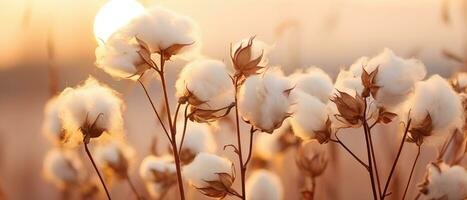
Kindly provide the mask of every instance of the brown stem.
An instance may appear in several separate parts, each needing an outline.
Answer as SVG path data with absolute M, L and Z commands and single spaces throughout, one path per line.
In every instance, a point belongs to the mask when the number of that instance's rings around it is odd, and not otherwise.
M 177 125 L 177 121 L 179 110 L 181 106 L 180 102 L 179 104 L 178 102 L 177 107 L 175 112 L 174 121 L 173 119 L 174 124 L 173 125 L 175 129 L 177 128 L 175 126 Z
M 364 131 L 366 144 L 367 154 L 368 160 L 369 170 L 368 170 L 371 181 L 372 191 L 374 200 L 377 200 L 377 195 L 375 181 L 374 179 L 373 166 L 372 162 L 373 163 L 372 159 L 370 143 L 369 139 L 369 135 L 367 127 L 368 127 L 366 119 L 367 104 L 367 100 L 365 97 L 364 102 L 364 106 L 363 119 L 362 117 Z
M 248 155 L 243 167 L 246 169 L 249 162 L 251 158 L 253 146 L 253 138 L 254 138 L 253 136 L 256 130 L 255 130 L 253 126 L 252 125 L 250 131 L 250 135 L 249 150 Z
M 352 155 L 354 159 L 360 163 L 363 167 L 365 167 L 366 170 L 369 170 L 369 166 L 365 163 L 356 155 L 337 137 L 337 134 L 335 134 L 336 140 L 332 139 L 329 140 L 332 142 L 333 142 L 337 143 L 345 149 L 348 153 Z
M 383 199 L 386 197 L 386 193 L 391 180 L 396 167 L 402 151 L 403 147 L 405 143 L 406 138 L 408 134 L 409 128 L 411 123 L 411 119 L 409 119 L 406 127 L 404 133 L 398 152 L 396 156 L 396 158 L 392 165 L 390 173 L 388 178 L 385 184 L 385 186 L 382 194 L 381 199 Z
M 161 55 L 160 62 L 160 72 L 159 74 L 161 79 L 163 92 L 164 96 L 165 104 L 167 111 L 167 116 L 169 124 L 171 135 L 172 140 L 171 142 L 173 154 L 175 162 L 176 169 L 177 175 L 177 179 L 179 188 L 180 198 L 183 200 L 185 200 L 184 187 L 181 171 L 181 165 L 180 161 L 179 152 L 176 143 L 176 128 L 172 122 L 170 108 L 168 95 L 166 82 L 164 72 L 165 59 L 164 58 L 164 51 L 159 54 Z
M 246 168 L 244 168 L 242 153 L 241 142 L 240 125 L 239 120 L 238 101 L 238 78 L 235 78 L 234 84 L 235 90 L 235 106 L 236 126 L 237 137 L 238 147 L 238 152 L 237 152 L 239 159 L 239 165 L 241 169 L 241 175 L 240 180 L 241 178 L 242 195 L 241 195 L 243 200 L 247 199 L 246 198 L 245 184 L 245 180 Z
M 135 196 L 136 196 L 138 200 L 143 200 L 144 198 L 140 195 L 139 194 L 136 189 L 136 188 L 132 182 L 127 172 L 125 175 L 125 178 Z
M 89 140 L 86 138 L 87 136 L 85 138 L 83 141 L 85 149 L 86 152 L 96 172 L 97 173 L 101 183 L 104 189 L 108 199 L 111 200 L 111 198 L 109 192 L 103 179 L 99 171 L 91 154 L 89 150 L 87 144 L 89 144 L 85 141 Z
M 170 142 L 172 140 L 159 114 L 146 88 L 142 82 L 138 79 L 138 81 L 143 89 L 146 95 L 146 96 L 150 103 L 155 114 L 156 114 L 157 118 L 161 125 L 166 135 Z
M 182 136 L 179 146 L 179 152 L 181 152 L 185 137 L 187 126 L 188 116 L 188 112 L 189 104 L 187 104 L 185 108 L 184 115 L 184 125 L 183 129 Z
M 374 150 L 372 139 L 371 131 L 371 127 L 373 127 L 376 122 L 371 126 L 369 128 L 368 123 L 365 123 L 367 127 L 367 130 L 369 138 L 371 153 L 371 154 L 373 158 L 373 163 L 375 172 L 376 180 L 377 180 L 378 192 L 379 196 L 381 196 L 381 185 L 378 171 L 377 162 L 375 155 Z
M 405 198 L 410 184 L 414 170 L 416 166 L 417 162 L 421 152 L 421 146 L 418 146 L 418 149 L 416 157 L 411 170 L 408 181 L 403 194 L 402 200 L 406 199 Z

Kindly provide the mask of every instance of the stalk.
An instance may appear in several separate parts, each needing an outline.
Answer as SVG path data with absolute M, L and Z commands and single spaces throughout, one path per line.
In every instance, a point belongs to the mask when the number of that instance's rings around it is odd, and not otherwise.
M 378 199 L 377 196 L 376 187 L 374 178 L 373 167 L 373 163 L 372 159 L 370 143 L 369 138 L 369 132 L 367 128 L 368 126 L 366 119 L 367 104 L 366 97 L 364 100 L 364 108 L 363 117 L 362 122 L 363 120 L 363 125 L 366 143 L 367 153 L 368 160 L 368 164 L 369 168 L 368 169 L 371 181 L 372 190 L 373 194 L 373 198 L 376 200 Z
M 403 200 L 405 199 L 410 183 L 413 175 L 414 170 L 416 165 L 421 152 L 421 146 L 418 146 L 418 149 L 416 157 L 411 170 L 407 184 L 405 189 L 404 192 L 402 199 Z
M 246 199 L 245 182 L 246 168 L 244 168 L 243 158 L 242 154 L 241 139 L 240 129 L 239 120 L 238 101 L 238 78 L 235 78 L 234 84 L 235 90 L 235 105 L 236 125 L 237 138 L 238 146 L 238 150 L 237 154 L 238 154 L 241 171 L 241 175 L 240 180 L 241 178 L 242 195 L 242 199 L 244 200 Z
M 99 171 L 91 154 L 89 150 L 87 145 L 89 140 L 86 140 L 86 137 L 83 142 L 84 142 L 84 144 L 85 150 L 95 170 L 105 191 L 106 195 L 109 200 L 111 200 L 111 198 L 109 192 L 103 179 Z

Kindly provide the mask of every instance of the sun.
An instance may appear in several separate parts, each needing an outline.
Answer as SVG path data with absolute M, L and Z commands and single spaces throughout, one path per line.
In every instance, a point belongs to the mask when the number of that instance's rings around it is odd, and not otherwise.
M 109 0 L 105 5 L 101 7 L 97 14 L 95 18 L 94 25 L 94 33 L 95 37 L 99 45 L 106 41 L 114 32 L 127 23 L 131 20 L 144 12 L 144 8 L 141 4 L 134 0 Z

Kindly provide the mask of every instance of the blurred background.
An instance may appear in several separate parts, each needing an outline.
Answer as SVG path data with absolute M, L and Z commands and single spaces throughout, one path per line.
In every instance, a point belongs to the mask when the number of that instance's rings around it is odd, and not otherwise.
M 144 6 L 161 5 L 184 15 L 192 17 L 201 27 L 203 42 L 203 55 L 222 60 L 229 64 L 229 44 L 253 35 L 274 47 L 269 56 L 270 65 L 281 65 L 286 73 L 291 73 L 296 69 L 314 65 L 318 66 L 335 78 L 339 69 L 348 66 L 361 56 L 373 56 L 387 47 L 393 49 L 396 54 L 403 57 L 415 57 L 423 61 L 427 67 L 429 74 L 438 73 L 445 77 L 466 69 L 466 65 L 459 61 L 467 59 L 467 0 L 259 0 L 255 1 L 247 0 L 226 1 L 212 0 L 139 0 Z M 116 81 L 94 66 L 96 42 L 93 29 L 94 19 L 99 9 L 107 2 L 103 0 L 0 0 L 0 185 L 10 199 L 58 199 L 59 194 L 54 186 L 44 181 L 42 174 L 42 160 L 46 151 L 52 146 L 41 134 L 41 125 L 43 118 L 43 108 L 50 92 L 80 83 L 91 74 L 122 93 L 125 99 L 127 109 L 125 114 L 128 139 L 138 152 L 138 162 L 147 154 L 152 136 L 160 130 L 155 121 L 141 90 L 131 81 Z M 342 155 L 340 161 L 339 178 L 335 177 L 334 169 L 328 169 L 318 185 L 318 199 L 337 199 L 370 198 L 367 174 L 352 159 Z M 418 165 L 419 172 L 414 175 L 412 190 L 423 176 L 425 164 L 436 157 L 435 150 L 426 148 Z M 350 146 L 358 147 L 361 135 L 342 134 L 342 139 L 347 141 Z M 126 185 L 117 185 L 112 191 L 123 194 L 116 199 L 127 199 L 131 195 Z M 171 84 L 175 80 L 177 72 L 184 63 L 176 61 L 169 71 Z M 299 189 L 296 184 L 287 184 L 286 194 L 296 200 Z M 295 173 L 285 173 L 290 166 L 278 167 L 284 183 Z M 403 155 L 404 162 L 411 162 L 415 153 L 414 148 Z M 158 84 L 154 80 L 151 89 L 154 96 L 158 95 Z M 292 155 L 284 155 L 284 164 L 294 160 Z M 132 175 L 143 191 L 135 169 Z M 339 191 L 333 196 L 328 196 L 330 187 Z M 377 145 L 395 145 L 380 140 Z M 56 80 L 58 84 L 49 84 L 50 77 Z M 392 160 L 394 154 L 388 154 Z M 388 166 L 381 166 L 387 171 Z M 364 152 L 356 152 L 363 156 Z

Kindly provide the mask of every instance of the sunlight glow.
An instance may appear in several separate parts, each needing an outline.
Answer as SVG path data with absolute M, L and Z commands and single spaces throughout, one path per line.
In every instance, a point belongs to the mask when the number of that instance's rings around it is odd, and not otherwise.
M 94 25 L 94 34 L 99 44 L 108 39 L 114 32 L 127 23 L 136 17 L 144 12 L 144 8 L 141 4 L 134 0 L 109 0 L 105 5 L 101 7 L 97 14 L 95 18 Z

